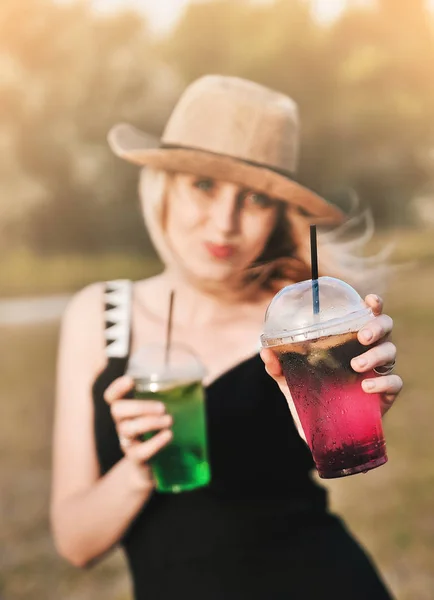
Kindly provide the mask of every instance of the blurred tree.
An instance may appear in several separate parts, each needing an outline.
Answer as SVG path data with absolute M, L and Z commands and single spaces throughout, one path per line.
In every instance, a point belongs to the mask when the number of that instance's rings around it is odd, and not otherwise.
M 120 249 L 148 249 L 136 201 L 137 169 L 113 157 L 106 144 L 106 134 L 113 123 L 125 120 L 158 135 L 184 84 L 206 73 L 224 73 L 249 78 L 289 94 L 299 103 L 302 123 L 302 146 L 299 176 L 303 182 L 327 196 L 343 198 L 342 187 L 356 188 L 363 202 L 370 204 L 379 223 L 407 223 L 409 201 L 433 181 L 434 115 L 434 49 L 433 24 L 423 0 L 377 0 L 370 9 L 352 5 L 338 20 L 327 26 L 317 22 L 309 0 L 276 0 L 264 4 L 246 0 L 217 0 L 190 4 L 175 29 L 161 41 L 153 41 L 142 17 L 129 11 L 109 16 L 94 13 L 84 0 L 62 6 L 53 0 L 2 0 L 0 7 L 0 132 L 2 197 L 0 203 L 0 244 L 12 243 L 21 237 L 40 251 Z
M 404 0 L 398 3 L 394 0 L 381 0 L 372 8 L 350 7 L 333 25 L 325 26 L 316 21 L 309 2 L 301 0 L 278 0 L 261 6 L 246 1 L 216 0 L 210 3 L 191 4 L 175 31 L 163 44 L 162 55 L 178 68 L 187 82 L 209 71 L 248 77 L 287 93 L 299 103 L 302 123 L 301 180 L 327 196 L 338 197 L 337 191 L 346 186 L 357 190 L 363 202 L 371 205 L 378 223 L 406 223 L 409 217 L 407 206 L 412 195 L 432 178 L 432 168 L 427 159 L 434 144 L 433 124 L 434 120 L 434 41 L 432 25 L 423 0 Z
M 112 157 L 106 143 L 106 133 L 114 123 L 124 120 L 131 121 L 154 133 L 159 132 L 179 91 L 179 83 L 172 70 L 159 61 L 152 49 L 145 23 L 137 14 L 127 12 L 114 16 L 96 16 L 84 2 L 61 6 L 49 0 L 2 0 L 0 11 L 0 132 L 0 142 L 7 151 L 7 159 L 0 167 L 0 174 L 4 184 L 1 204 L 3 229 L 17 232 L 17 219 L 25 241 L 41 251 L 145 248 L 149 245 L 145 237 L 137 204 L 137 170 Z
M 427 160 L 434 145 L 434 41 L 432 24 L 423 0 L 395 2 L 379 0 L 374 10 L 350 10 L 331 28 L 327 59 L 335 61 L 338 67 L 339 100 L 334 118 L 336 130 L 342 145 L 346 178 L 372 206 L 379 222 L 407 223 L 410 216 L 408 209 L 410 199 L 432 179 L 432 168 Z

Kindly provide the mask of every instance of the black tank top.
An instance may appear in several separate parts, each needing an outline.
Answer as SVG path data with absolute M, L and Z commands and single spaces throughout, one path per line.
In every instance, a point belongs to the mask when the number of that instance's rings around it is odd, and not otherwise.
M 155 572 L 187 561 L 215 561 L 219 555 L 237 557 L 282 543 L 282 535 L 286 540 L 293 525 L 302 521 L 315 521 L 327 512 L 325 490 L 313 482 L 311 474 L 314 465 L 309 450 L 298 434 L 284 397 L 276 384 L 266 372 L 260 356 L 256 354 L 227 371 L 205 389 L 209 450 L 212 479 L 210 486 L 195 491 L 172 495 L 155 493 L 127 531 L 122 541 L 132 572 L 136 590 L 139 586 L 144 570 Z M 131 283 L 124 281 L 107 283 L 105 303 L 108 366 L 97 377 L 93 387 L 96 447 L 102 475 L 110 470 L 123 456 L 109 408 L 103 397 L 104 391 L 111 382 L 125 372 L 129 355 Z

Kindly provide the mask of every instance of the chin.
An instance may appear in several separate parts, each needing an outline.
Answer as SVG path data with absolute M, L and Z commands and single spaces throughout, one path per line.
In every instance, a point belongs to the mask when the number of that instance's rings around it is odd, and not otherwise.
M 201 260 L 201 264 L 187 265 L 188 271 L 193 275 L 195 279 L 202 280 L 206 282 L 218 284 L 225 284 L 231 282 L 235 279 L 241 278 L 241 274 L 240 271 L 234 269 L 228 265 L 217 265 L 213 262 L 211 265 L 209 261 L 203 262 Z

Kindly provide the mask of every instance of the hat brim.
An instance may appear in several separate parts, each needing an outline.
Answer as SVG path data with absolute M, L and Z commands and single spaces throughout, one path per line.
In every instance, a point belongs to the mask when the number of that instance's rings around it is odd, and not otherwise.
M 161 147 L 157 139 L 142 132 L 127 124 L 119 124 L 109 132 L 108 141 L 113 152 L 121 158 L 138 165 L 147 166 L 174 172 L 181 172 L 228 181 L 259 191 L 271 197 L 285 201 L 307 213 L 313 222 L 320 224 L 338 224 L 343 222 L 345 217 L 342 211 L 312 191 L 295 181 L 268 168 L 247 163 L 241 159 L 192 148 L 181 148 Z

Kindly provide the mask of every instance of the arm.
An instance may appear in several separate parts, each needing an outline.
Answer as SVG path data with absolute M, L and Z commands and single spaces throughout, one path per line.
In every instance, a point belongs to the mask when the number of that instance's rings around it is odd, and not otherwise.
M 62 323 L 59 348 L 53 450 L 53 476 L 51 502 L 51 524 L 56 546 L 60 554 L 76 566 L 85 566 L 105 553 L 116 544 L 139 511 L 149 499 L 154 486 L 150 470 L 144 462 L 162 446 L 153 438 L 153 445 L 149 446 L 150 441 L 140 445 L 148 444 L 147 452 L 142 452 L 139 462 L 125 456 L 104 476 L 100 478 L 93 433 L 93 409 L 91 397 L 91 387 L 97 374 L 104 366 L 104 346 L 102 320 L 102 285 L 94 284 L 76 295 L 68 307 Z M 130 387 L 117 385 L 118 399 L 123 397 Z

